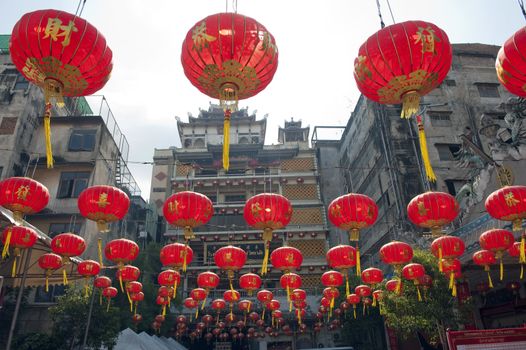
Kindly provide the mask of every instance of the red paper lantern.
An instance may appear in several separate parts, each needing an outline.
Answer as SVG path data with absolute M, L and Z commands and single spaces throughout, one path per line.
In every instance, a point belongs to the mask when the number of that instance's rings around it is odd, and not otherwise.
M 381 283 L 383 279 L 383 274 L 381 270 L 380 269 L 371 267 L 367 269 L 362 272 L 362 281 L 366 284 L 370 285 L 374 288 L 377 284 Z
M 274 38 L 266 28 L 252 18 L 235 13 L 219 13 L 207 17 L 194 25 L 189 31 L 183 43 L 182 49 L 181 60 L 185 74 L 192 84 L 209 97 L 220 99 L 221 105 L 225 110 L 223 150 L 223 167 L 228 170 L 229 166 L 229 150 L 230 116 L 231 111 L 237 110 L 237 101 L 254 96 L 265 88 L 271 81 L 277 68 L 278 60 L 278 52 Z
M 24 177 L 13 177 L 0 181 L 0 205 L 13 212 L 13 219 L 17 225 L 22 225 L 22 220 L 24 215 L 29 215 L 37 213 L 46 207 L 49 201 L 49 192 L 45 186 L 38 182 L 32 179 Z
M 139 246 L 134 242 L 130 240 L 121 238 L 110 241 L 106 244 L 105 249 L 105 254 L 106 258 L 119 266 L 122 266 L 131 262 L 136 259 L 139 253 Z
M 306 292 L 302 289 L 294 289 L 291 293 L 290 297 L 293 302 L 304 300 L 305 300 L 307 296 Z
M 443 235 L 442 227 L 449 224 L 457 217 L 460 209 L 458 203 L 454 197 L 448 193 L 438 192 L 426 192 L 413 198 L 407 206 L 408 217 L 411 222 L 416 225 L 423 228 L 430 229 L 433 237 L 435 237 Z
M 183 191 L 171 195 L 165 202 L 163 208 L 163 213 L 166 220 L 169 224 L 183 229 L 185 238 L 187 240 L 195 238 L 193 231 L 193 229 L 208 223 L 212 216 L 214 211 L 212 201 L 206 196 L 202 194 L 190 191 Z
M 240 293 L 235 290 L 231 289 L 226 291 L 223 294 L 223 299 L 230 304 L 230 310 L 229 319 L 225 318 L 227 321 L 230 320 L 230 322 L 234 322 L 235 318 L 233 312 L 233 304 L 240 299 Z
M 476 265 L 483 266 L 485 271 L 487 272 L 488 278 L 488 283 L 491 289 L 492 287 L 493 289 L 493 285 L 490 273 L 490 265 L 496 264 L 496 260 L 495 255 L 492 251 L 486 250 L 482 250 L 475 252 L 473 255 L 473 261 Z
M 422 299 L 419 287 L 419 278 L 423 277 L 425 274 L 425 270 L 424 266 L 418 263 L 413 263 L 406 265 L 402 270 L 402 274 L 405 279 L 412 280 L 415 285 L 417 290 L 418 300 L 422 302 Z
M 219 285 L 220 280 L 218 275 L 210 271 L 206 271 L 199 274 L 197 278 L 197 284 L 199 287 L 204 289 L 208 291 L 215 288 Z
M 287 298 L 289 302 L 290 307 L 289 308 L 291 311 L 292 304 L 291 291 L 293 290 L 301 287 L 302 281 L 300 276 L 294 273 L 289 273 L 282 275 L 280 279 L 280 283 L 281 287 L 287 291 Z
M 426 274 L 423 274 L 425 275 L 419 277 L 418 280 L 419 285 L 420 285 L 425 289 L 423 290 L 429 289 L 432 285 L 433 280 L 432 277 Z
M 273 293 L 270 291 L 265 289 L 260 291 L 257 294 L 257 299 L 264 305 L 269 302 L 273 299 Z
M 241 288 L 247 291 L 249 296 L 251 296 L 253 292 L 253 291 L 258 290 L 261 286 L 262 282 L 260 277 L 256 274 L 252 273 L 248 273 L 241 275 L 239 279 L 239 284 Z
M 158 276 L 158 283 L 162 286 L 173 287 L 173 291 L 172 298 L 175 298 L 177 291 L 177 287 L 180 283 L 180 277 L 181 279 L 180 273 L 174 270 L 169 269 L 161 272 Z
M 340 272 L 336 271 L 328 271 L 323 274 L 322 273 L 321 280 L 322 284 L 326 287 L 332 287 L 336 288 L 342 285 L 343 283 L 343 276 Z
M 362 298 L 363 298 L 367 297 L 371 295 L 372 291 L 370 287 L 366 285 L 360 285 L 355 288 L 355 294 Z
M 280 307 L 280 302 L 278 300 L 272 299 L 265 305 L 268 310 L 273 311 L 278 310 Z
M 86 248 L 85 242 L 83 238 L 75 234 L 71 233 L 63 233 L 54 237 L 51 242 L 51 248 L 53 252 L 65 258 L 65 264 L 72 257 L 79 256 L 83 253 Z
M 116 277 L 123 282 L 127 283 L 133 281 L 137 281 L 140 276 L 140 269 L 134 266 L 130 265 L 126 265 L 116 271 Z
M 126 290 L 130 295 L 135 294 L 142 292 L 142 283 L 141 283 L 137 281 L 130 281 L 126 286 Z
M 517 185 L 515 186 L 506 186 L 491 193 L 485 201 L 485 205 L 486 209 L 491 216 L 499 220 L 508 221 L 513 222 L 513 231 L 520 231 L 522 226 L 522 222 L 526 217 L 526 186 L 521 186 Z
M 191 297 L 187 297 L 183 302 L 183 304 L 186 308 L 190 309 L 197 308 L 199 302 Z
M 21 249 L 26 249 L 34 246 L 38 238 L 38 234 L 32 229 L 28 227 L 18 226 L 9 226 L 4 229 L 1 238 L 2 242 L 4 245 L 2 253 L 2 258 L 6 258 L 10 246 L 14 248 L 14 257 L 13 261 L 11 277 L 15 277 L 16 273 L 17 261 L 21 253 Z
M 242 300 L 238 302 L 238 309 L 245 312 L 250 310 L 251 305 L 251 301 L 247 300 Z
M 495 258 L 500 261 L 500 280 L 503 281 L 503 263 L 502 261 L 503 253 L 510 248 L 513 244 L 515 240 L 512 232 L 502 229 L 493 229 L 485 232 L 481 234 L 479 238 L 479 242 L 482 249 L 491 251 L 495 253 Z
M 521 97 L 526 97 L 525 87 L 526 81 L 525 65 L 522 54 L 523 53 L 526 40 L 526 36 L 524 32 L 524 28 L 521 28 L 508 39 L 505 42 L 498 52 L 496 63 L 496 68 L 497 76 L 502 85 L 511 93 Z
M 394 266 L 396 271 L 400 273 L 402 265 L 406 264 L 412 260 L 413 254 L 413 249 L 409 244 L 402 242 L 397 241 L 393 241 L 384 245 L 380 248 L 380 257 L 383 262 L 390 265 Z
M 267 271 L 270 242 L 273 237 L 273 230 L 281 229 L 289 224 L 293 211 L 290 201 L 282 195 L 269 193 L 263 193 L 251 197 L 245 204 L 243 216 L 248 225 L 256 229 L 263 230 L 263 238 L 265 249 L 265 254 L 260 274 L 265 275 Z
M 131 202 L 125 192 L 113 186 L 100 185 L 86 188 L 85 190 L 81 192 L 78 198 L 78 206 L 81 215 L 96 222 L 99 232 L 109 232 L 108 223 L 122 220 L 127 213 Z
M 273 267 L 280 270 L 285 273 L 288 273 L 299 268 L 303 261 L 303 257 L 301 251 L 296 248 L 287 246 L 285 247 L 280 247 L 274 250 L 270 255 L 270 261 Z
M 346 295 L 350 295 L 350 289 L 348 275 L 348 270 L 352 267 L 356 266 L 356 249 L 349 245 L 339 245 L 332 248 L 327 252 L 326 257 L 329 266 L 340 271 L 345 277 L 346 281 Z
M 47 167 L 53 167 L 51 148 L 50 131 L 51 103 L 53 99 L 58 106 L 64 106 L 63 96 L 83 96 L 92 94 L 102 88 L 108 80 L 112 69 L 112 52 L 107 45 L 104 36 L 94 27 L 85 20 L 76 15 L 56 10 L 40 10 L 24 14 L 20 20 L 14 26 L 9 45 L 12 61 L 20 72 L 27 80 L 40 87 L 44 93 L 46 107 L 44 117 L 46 138 Z
M 431 245 L 431 251 L 433 255 L 439 259 L 439 269 L 442 273 L 442 265 L 440 262 L 444 259 L 449 261 L 460 257 L 464 253 L 465 249 L 465 245 L 462 239 L 458 237 L 454 236 L 445 236 L 439 237 L 434 240 Z
M 360 230 L 372 226 L 376 220 L 378 215 L 378 208 L 376 204 L 370 197 L 361 194 L 349 193 L 333 200 L 328 208 L 328 217 L 332 224 L 341 229 L 349 231 L 349 238 L 351 242 L 356 242 L 356 268 L 357 276 L 361 275 L 360 256 L 359 247 L 358 243 Z
M 105 276 L 97 276 L 94 281 L 94 285 L 96 288 L 103 289 L 107 287 L 111 286 L 112 282 L 110 278 Z
M 174 269 L 181 269 L 185 272 L 187 265 L 191 263 L 193 259 L 193 250 L 189 246 L 179 243 L 173 243 L 165 246 L 161 248 L 160 255 L 160 259 L 163 266 L 170 267 Z
M 88 279 L 95 276 L 99 274 L 100 270 L 100 266 L 98 262 L 91 260 L 85 260 L 80 262 L 77 266 L 77 272 L 82 276 L 85 278 L 85 291 L 86 297 L 88 294 L 89 287 L 88 283 Z
M 56 254 L 52 253 L 47 253 L 40 256 L 38 260 L 39 267 L 45 270 L 46 274 L 45 283 L 45 289 L 47 293 L 49 289 L 48 287 L 49 285 L 48 281 L 53 271 L 59 269 L 62 265 L 62 257 Z
M 346 300 L 353 308 L 354 319 L 356 319 L 356 308 L 359 303 L 360 303 L 361 299 L 357 294 L 351 294 L 347 296 Z
M 232 282 L 234 276 L 234 272 L 239 270 L 245 265 L 247 258 L 247 253 L 242 249 L 231 245 L 219 248 L 214 254 L 214 260 L 216 265 L 221 269 L 227 271 L 227 275 L 229 280 L 231 290 L 233 291 Z
M 141 323 L 143 319 L 142 315 L 138 314 L 134 314 L 132 317 L 132 322 L 136 324 Z
M 225 300 L 221 299 L 216 299 L 212 301 L 211 306 L 213 309 L 217 310 L 221 310 L 225 308 L 226 307 L 226 303 Z
M 111 302 L 111 299 L 116 297 L 118 293 L 117 289 L 113 287 L 107 287 L 102 290 L 102 296 L 104 296 L 107 300 L 107 310 L 105 311 L 109 311 L 110 306 Z
M 207 300 L 206 299 L 207 293 L 205 289 L 201 288 L 195 288 L 190 291 L 190 297 L 197 301 L 198 302 Z
M 387 281 L 385 285 L 387 290 L 390 292 L 395 292 L 399 294 L 401 292 L 403 285 L 402 281 L 397 279 L 392 279 L 388 281 Z

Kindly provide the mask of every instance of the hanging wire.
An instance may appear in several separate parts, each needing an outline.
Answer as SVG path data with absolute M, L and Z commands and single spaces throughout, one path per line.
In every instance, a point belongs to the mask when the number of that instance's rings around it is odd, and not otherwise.
M 391 7 L 389 0 L 386 0 L 388 7 L 392 20 L 393 24 L 395 24 L 396 23 Z
M 522 13 L 525 19 L 526 19 L 526 9 L 525 11 L 524 1 L 522 0 L 518 0 L 518 3 Z
M 378 15 L 380 20 L 380 24 L 382 29 L 385 27 L 385 23 L 384 23 L 381 11 L 380 3 L 379 0 L 376 0 L 377 7 L 378 11 Z
M 86 1 L 87 0 L 79 0 L 79 5 L 78 3 L 77 9 L 75 13 L 75 17 L 80 17 L 82 14 Z M 80 9 L 80 13 L 79 11 Z

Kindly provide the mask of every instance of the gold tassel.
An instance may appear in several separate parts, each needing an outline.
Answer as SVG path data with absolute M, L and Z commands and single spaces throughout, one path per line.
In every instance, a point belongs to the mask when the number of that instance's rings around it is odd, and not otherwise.
M 402 281 L 403 280 L 399 279 L 396 287 L 395 292 L 398 296 L 399 295 L 401 290 Z
M 268 267 L 268 263 L 270 247 L 270 243 L 273 237 L 273 230 L 269 228 L 265 228 L 263 232 L 263 238 L 265 250 L 261 271 L 261 276 L 263 276 L 267 274 Z
M 332 309 L 333 311 L 335 301 L 333 300 L 336 298 L 332 297 L 330 302 L 329 317 L 333 316 L 332 315 Z
M 442 259 L 443 255 L 442 248 L 440 245 L 438 250 L 439 260 L 439 272 L 443 272 L 443 264 Z
M 10 243 L 12 232 L 11 226 L 8 230 L 6 237 L 6 238 L 2 252 L 2 259 L 5 259 L 8 253 Z
M 454 279 L 455 274 L 454 272 L 450 272 L 449 285 L 449 289 L 453 289 L 455 282 L 455 277 Z
M 350 288 L 349 279 L 347 271 L 346 271 L 345 275 L 346 281 L 346 296 L 347 298 L 350 294 Z
M 166 305 L 163 305 L 162 308 L 162 316 L 165 316 L 166 314 Z
M 246 325 L 247 319 L 247 312 L 244 312 L 244 322 Z
M 517 220 L 513 220 L 512 225 L 512 230 L 515 231 L 520 231 L 522 228 L 522 220 L 520 219 L 515 219 Z
M 454 283 L 452 290 L 452 296 L 455 297 L 457 296 L 457 290 L 456 283 Z
M 367 315 L 366 314 L 366 305 L 367 304 L 363 303 L 363 316 Z
M 109 312 L 110 305 L 111 301 L 111 298 L 107 298 L 107 302 L 108 300 L 106 311 Z
M 197 320 L 199 312 L 199 308 L 197 306 L 196 308 L 195 319 Z
M 415 91 L 409 91 L 402 96 L 402 105 L 401 118 L 410 118 L 410 117 L 418 112 L 420 101 L 420 95 Z
M 195 238 L 195 235 L 192 229 L 193 228 L 189 226 L 185 226 L 183 229 L 184 237 L 186 241 L 190 240 Z
M 203 310 L 206 304 L 207 296 L 207 294 L 205 294 L 205 297 L 202 304 L 201 309 L 202 310 Z
M 358 241 L 356 244 L 356 270 L 357 276 L 361 276 L 361 271 L 360 254 L 360 249 L 359 251 Z
M 102 239 L 103 238 L 99 237 L 97 242 L 98 248 L 98 255 L 99 259 L 100 267 L 103 268 L 103 263 L 102 246 Z
M 521 281 L 523 278 L 524 269 L 524 265 L 522 264 L 521 263 L 520 276 Z
M 356 306 L 357 305 L 353 304 L 353 307 L 354 319 L 358 318 L 357 317 L 356 310 Z
M 45 284 L 45 290 L 47 294 L 49 291 L 49 275 L 50 274 L 46 273 Z
M 230 123 L 231 113 L 230 109 L 226 109 L 224 113 L 224 118 L 223 139 L 223 168 L 226 170 L 230 169 L 229 168 L 229 158 L 230 132 Z
M 493 288 L 494 287 L 492 281 L 490 273 L 489 266 L 488 266 L 487 270 L 485 271 L 487 271 L 489 286 L 489 288 Z
M 46 102 L 45 107 L 44 120 L 44 124 L 45 140 L 46 150 L 47 168 L 53 168 L 53 163 L 54 163 L 53 159 L 51 139 L 51 126 L 50 122 L 51 116 L 51 110 L 52 106 L 50 102 Z
M 130 312 L 133 312 L 133 301 L 131 299 L 128 289 L 126 291 L 128 300 L 130 305 Z
M 14 258 L 12 267 L 11 276 L 13 279 L 16 275 L 16 271 L 18 255 L 15 255 Z
M 300 326 L 302 323 L 301 313 L 301 309 L 298 309 L 298 322 Z
M 424 127 L 422 120 L 422 116 L 417 116 L 417 122 L 419 133 L 419 137 L 420 149 L 422 158 L 424 165 L 425 170 L 428 180 L 432 182 L 436 182 L 436 176 L 434 172 L 430 162 L 427 144 L 425 132 Z M 418 107 L 418 101 L 417 103 L 417 109 Z
M 372 306 L 375 307 L 377 306 L 377 301 L 374 293 L 373 295 L 373 299 Z
M 119 270 L 119 280 L 121 292 L 124 292 L 122 277 L 122 275 Z
M 134 313 L 136 316 L 137 313 L 138 301 L 136 301 L 134 307 Z
M 174 282 L 173 293 L 173 299 L 177 298 L 176 297 L 177 285 L 177 280 L 176 278 Z
M 383 310 L 381 305 L 383 304 L 380 302 L 378 303 L 379 313 L 381 315 L 383 315 Z
M 187 254 L 188 240 L 186 240 L 185 243 L 184 251 L 183 256 L 183 268 L 182 266 L 183 272 L 186 272 L 187 268 Z
M 500 281 L 504 280 L 503 279 L 504 271 L 504 267 L 502 259 L 502 257 L 500 257 Z
M 99 305 L 102 305 L 102 290 L 100 290 L 99 297 Z M 47 293 L 47 288 L 46 291 Z
M 108 224 L 106 221 L 102 220 L 98 220 L 96 223 L 97 227 L 97 229 L 99 232 L 100 233 L 106 233 L 110 231 L 109 228 Z
M 264 320 L 265 318 L 266 306 L 263 307 L 262 318 L 260 319 Z
M 524 233 L 521 238 L 520 249 L 520 260 L 519 258 L 520 263 L 526 263 L 526 255 L 525 251 L 526 241 L 526 237 Z
M 67 273 L 65 267 L 63 270 L 63 283 L 64 285 L 68 285 Z
M 418 302 L 419 300 L 421 303 L 422 299 L 422 298 L 420 290 L 418 286 L 416 286 L 418 298 Z

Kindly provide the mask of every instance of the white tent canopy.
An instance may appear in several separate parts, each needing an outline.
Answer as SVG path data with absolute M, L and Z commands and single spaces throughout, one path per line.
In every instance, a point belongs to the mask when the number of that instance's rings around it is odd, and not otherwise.
M 127 328 L 120 333 L 114 350 L 186 350 L 188 349 L 173 339 L 162 337 L 152 336 L 144 332 L 138 334 L 129 328 Z

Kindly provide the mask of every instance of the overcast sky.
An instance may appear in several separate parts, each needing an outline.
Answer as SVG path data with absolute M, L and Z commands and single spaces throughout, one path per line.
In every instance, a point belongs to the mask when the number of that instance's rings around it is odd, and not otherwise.
M 179 116 L 186 122 L 188 111 L 197 116 L 199 107 L 207 108 L 211 100 L 190 84 L 184 75 L 180 61 L 181 44 L 187 32 L 195 23 L 209 15 L 225 11 L 226 1 L 220 0 L 87 0 L 82 16 L 92 24 L 105 36 L 114 56 L 114 67 L 111 79 L 100 93 L 105 95 L 119 124 L 130 144 L 130 162 L 151 161 L 154 149 L 180 145 L 174 117 Z M 249 106 L 249 112 L 256 110 L 259 117 L 269 113 L 266 144 L 277 143 L 277 126 L 293 117 L 312 127 L 316 125 L 345 125 L 359 95 L 352 74 L 353 61 L 360 45 L 380 27 L 375 0 L 238 0 L 238 13 L 252 17 L 265 26 L 275 37 L 279 51 L 279 66 L 272 83 L 256 97 L 240 102 L 240 107 Z M 515 0 L 390 0 L 395 21 L 423 20 L 432 22 L 446 31 L 452 43 L 479 43 L 499 45 L 526 23 Z M 14 24 L 24 13 L 39 9 L 52 8 L 74 13 L 79 2 L 68 0 L 0 0 L 0 34 L 10 34 Z M 151 166 L 130 163 L 130 167 L 143 192 L 143 197 L 148 198 L 150 188 Z M 393 24 L 385 0 L 380 0 L 385 25 Z

